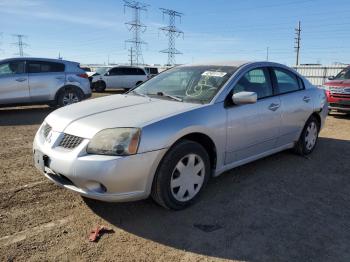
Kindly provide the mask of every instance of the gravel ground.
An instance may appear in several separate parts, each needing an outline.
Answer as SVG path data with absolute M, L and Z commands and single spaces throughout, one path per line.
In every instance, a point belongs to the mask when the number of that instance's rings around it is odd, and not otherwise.
M 37 261 L 41 260 L 76 261 L 209 261 L 226 259 L 242 261 L 350 261 L 350 117 L 342 114 L 334 114 L 328 117 L 325 129 L 321 132 L 319 142 L 313 154 L 306 159 L 289 152 L 283 152 L 232 170 L 211 181 L 199 202 L 184 211 L 168 211 L 147 200 L 132 203 L 112 204 L 83 199 L 79 196 L 54 185 L 36 171 L 33 165 L 31 152 L 33 137 L 39 125 L 51 110 L 44 106 L 0 109 L 0 261 Z M 115 231 L 103 236 L 97 244 L 88 242 L 89 231 L 98 225 L 106 225 Z

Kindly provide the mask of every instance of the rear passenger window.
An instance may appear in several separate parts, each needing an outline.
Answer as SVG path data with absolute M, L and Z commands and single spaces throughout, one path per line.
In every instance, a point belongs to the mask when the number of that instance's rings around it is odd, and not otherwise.
M 234 93 L 242 92 L 243 91 L 252 92 L 256 92 L 259 100 L 259 98 L 261 98 L 268 97 L 273 95 L 272 87 L 270 82 L 269 75 L 267 69 L 260 68 L 258 69 L 254 69 L 245 74 L 239 81 L 234 88 Z
M 28 61 L 28 72 L 31 73 L 38 73 L 57 72 L 64 72 L 65 68 L 65 65 L 61 63 L 50 62 L 42 61 Z
M 275 69 L 277 68 L 273 69 L 273 70 L 275 74 L 278 87 L 279 94 L 281 94 L 290 92 L 297 91 L 303 88 L 298 77 L 294 74 L 285 70 L 281 69 Z

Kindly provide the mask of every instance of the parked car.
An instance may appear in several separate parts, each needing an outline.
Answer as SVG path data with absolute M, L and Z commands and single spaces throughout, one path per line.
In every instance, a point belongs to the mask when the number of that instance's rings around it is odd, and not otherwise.
M 160 73 L 159 72 L 159 71 L 157 67 L 153 67 L 147 66 L 143 68 L 146 70 L 144 71 L 146 71 L 150 78 L 155 76 Z
M 96 72 L 89 67 L 79 67 L 83 70 L 84 70 L 88 77 L 88 78 L 94 75 Z
M 141 83 L 145 81 L 149 78 L 147 74 L 144 69 L 140 67 L 122 66 L 118 66 L 105 70 L 107 71 L 99 73 L 93 76 L 92 81 L 92 87 L 98 92 L 103 92 L 106 88 L 111 89 L 119 88 L 127 90 L 133 88 Z
M 350 113 L 350 66 L 340 72 L 337 76 L 329 78 L 329 81 L 325 83 L 323 87 L 326 91 L 328 101 L 330 110 L 337 110 L 335 111 Z
M 0 61 L 0 105 L 3 106 L 31 104 L 46 104 L 63 106 L 80 101 L 91 96 L 90 84 L 84 71 L 79 68 L 79 63 L 55 59 L 33 58 L 13 58 Z
M 106 201 L 128 201 L 147 198 L 150 194 L 155 201 L 166 208 L 181 209 L 193 203 L 204 189 L 210 177 L 218 175 L 230 169 L 283 150 L 294 148 L 297 153 L 304 155 L 310 154 L 314 149 L 321 129 L 328 113 L 325 92 L 314 86 L 302 76 L 286 66 L 269 62 L 253 62 L 251 63 L 215 63 L 200 65 L 180 66 L 162 73 L 123 95 L 115 95 L 87 101 L 54 111 L 45 120 L 37 132 L 34 142 L 34 155 L 36 166 L 46 177 L 61 187 L 74 191 L 86 197 Z

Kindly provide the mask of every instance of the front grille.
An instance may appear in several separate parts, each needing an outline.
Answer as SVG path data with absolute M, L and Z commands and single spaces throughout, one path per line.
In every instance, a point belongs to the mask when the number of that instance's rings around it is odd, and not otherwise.
M 341 87 L 330 87 L 330 92 L 333 94 L 350 94 L 350 88 L 346 87 L 345 88 Z
M 59 145 L 61 147 L 68 149 L 73 149 L 77 147 L 83 140 L 83 138 L 67 134 L 64 134 L 64 136 Z
M 42 133 L 45 139 L 46 138 L 47 138 L 48 135 L 52 129 L 52 127 L 50 125 L 46 124 L 45 124 L 42 129 Z

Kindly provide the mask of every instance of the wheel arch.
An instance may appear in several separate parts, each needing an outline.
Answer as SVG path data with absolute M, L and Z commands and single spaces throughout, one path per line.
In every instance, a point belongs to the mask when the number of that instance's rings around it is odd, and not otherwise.
M 59 89 L 57 91 L 54 97 L 54 101 L 58 102 L 57 101 L 58 97 L 60 94 L 62 92 L 66 90 L 74 89 L 78 90 L 84 94 L 83 90 L 79 87 L 75 85 L 67 85 L 63 86 Z
M 204 148 L 207 152 L 209 156 L 211 169 L 216 169 L 217 161 L 217 149 L 215 144 L 213 140 L 206 134 L 199 132 L 194 132 L 184 135 L 176 140 L 170 147 L 168 151 L 176 144 L 181 141 L 184 140 L 189 140 L 197 143 L 204 147 Z
M 319 129 L 321 127 L 321 123 L 322 123 L 321 117 L 318 112 L 313 112 L 308 119 L 310 119 L 310 117 L 315 117 L 317 120 L 319 125 Z

